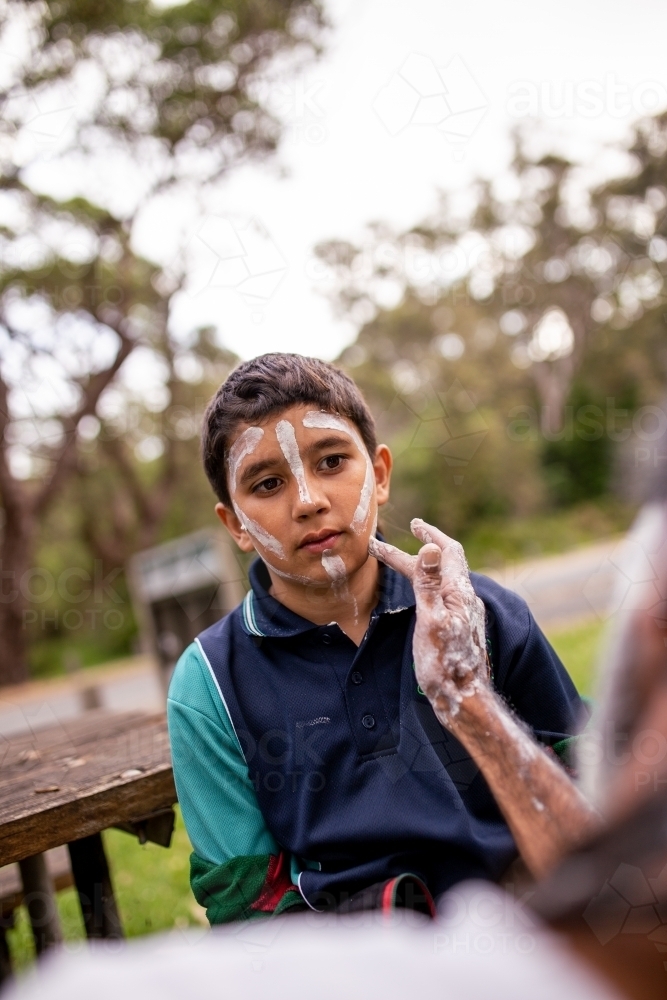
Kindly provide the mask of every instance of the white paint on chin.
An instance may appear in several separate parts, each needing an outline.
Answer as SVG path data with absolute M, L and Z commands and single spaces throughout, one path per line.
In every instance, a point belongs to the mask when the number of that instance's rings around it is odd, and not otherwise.
M 366 469 L 364 481 L 361 490 L 359 502 L 353 514 L 351 525 L 353 532 L 360 533 L 364 528 L 368 519 L 374 483 L 374 469 L 367 450 L 358 432 L 352 427 L 340 416 L 324 411 L 308 411 L 302 421 L 304 428 L 335 429 L 347 434 L 353 439 L 358 449 L 365 459 L 366 463 Z
M 296 481 L 301 502 L 311 504 L 312 500 L 309 493 L 306 481 L 304 468 L 300 454 L 293 425 L 288 420 L 281 420 L 276 425 L 276 436 L 284 456 Z
M 228 464 L 230 484 L 230 493 L 233 495 L 236 489 L 236 483 L 238 468 L 243 458 L 252 453 L 256 448 L 264 434 L 264 430 L 256 426 L 251 426 L 241 434 L 230 448 L 228 458 Z
M 339 586 L 346 583 L 348 574 L 343 559 L 338 555 L 333 555 L 328 551 L 324 551 L 321 559 L 323 568 L 334 584 L 334 586 Z

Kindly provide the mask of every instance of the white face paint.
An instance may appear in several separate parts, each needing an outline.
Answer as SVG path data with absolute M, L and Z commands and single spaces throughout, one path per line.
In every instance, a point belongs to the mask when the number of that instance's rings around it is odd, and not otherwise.
M 347 571 L 343 559 L 338 555 L 333 555 L 326 550 L 322 555 L 322 565 L 325 571 L 334 583 L 334 586 L 345 584 L 347 579 Z
M 321 411 L 308 411 L 302 421 L 304 427 L 311 428 L 339 430 L 351 436 L 366 462 L 366 470 L 364 482 L 361 489 L 360 499 L 352 518 L 351 527 L 357 533 L 361 532 L 365 526 L 368 518 L 375 479 L 373 466 L 368 453 L 360 436 L 355 429 L 348 425 L 345 420 L 337 415 Z
M 309 494 L 303 465 L 298 446 L 293 425 L 288 420 L 282 420 L 277 423 L 275 430 L 278 442 L 297 484 L 301 502 L 311 504 L 312 500 Z
M 229 450 L 228 466 L 233 508 L 243 527 L 249 534 L 265 548 L 280 558 L 285 559 L 284 550 L 279 540 L 266 531 L 258 522 L 246 516 L 234 499 L 233 495 L 236 491 L 238 469 L 243 459 L 254 452 L 264 434 L 264 430 L 259 427 L 248 427 L 238 438 Z
M 248 428 L 241 434 L 230 448 L 228 458 L 228 464 L 230 484 L 230 492 L 233 496 L 236 490 L 236 484 L 238 468 L 243 458 L 252 453 L 255 449 L 264 435 L 264 431 L 262 428 L 253 426 Z
M 262 545 L 266 549 L 282 559 L 286 558 L 283 547 L 279 540 L 266 531 L 258 522 L 246 516 L 239 506 L 233 501 L 234 509 L 243 526 L 252 537 Z
M 285 579 L 305 585 L 312 585 L 313 581 L 309 577 L 295 574 L 291 574 L 278 568 L 265 557 L 263 557 L 263 560 L 268 567 L 278 576 Z

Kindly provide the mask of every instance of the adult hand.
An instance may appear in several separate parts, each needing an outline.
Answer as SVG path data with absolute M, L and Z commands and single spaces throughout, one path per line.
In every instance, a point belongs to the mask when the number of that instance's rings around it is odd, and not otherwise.
M 417 618 L 413 643 L 416 676 L 420 686 L 444 720 L 457 714 L 461 698 L 473 693 L 481 684 L 488 683 L 489 676 L 484 623 L 484 606 L 473 590 L 462 546 L 434 527 L 416 518 L 411 524 L 412 534 L 426 543 L 417 556 L 411 556 L 388 544 L 372 538 L 369 543 L 369 553 L 408 577 L 412 581 L 417 603 Z

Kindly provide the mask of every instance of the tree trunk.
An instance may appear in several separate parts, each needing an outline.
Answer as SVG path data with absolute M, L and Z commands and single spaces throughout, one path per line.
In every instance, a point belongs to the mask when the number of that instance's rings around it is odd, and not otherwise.
M 24 682 L 29 678 L 28 661 L 28 637 L 29 615 L 39 613 L 30 609 L 31 582 L 29 578 L 36 528 L 34 513 L 26 501 L 21 511 L 12 515 L 11 508 L 5 508 L 6 518 L 0 550 L 0 686 Z
M 532 366 L 532 373 L 537 388 L 541 406 L 540 419 L 540 426 L 543 437 L 547 440 L 558 440 L 563 432 L 565 407 L 572 383 L 573 369 L 572 356 L 552 362 L 538 362 Z

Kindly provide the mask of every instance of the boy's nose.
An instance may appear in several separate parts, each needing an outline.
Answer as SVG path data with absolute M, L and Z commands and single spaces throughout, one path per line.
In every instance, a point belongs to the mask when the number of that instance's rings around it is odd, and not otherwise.
M 294 483 L 293 498 L 295 516 L 301 520 L 313 514 L 325 511 L 330 508 L 330 504 L 316 477 L 310 477 L 306 472 L 305 477 L 307 489 L 305 496 L 303 490 L 296 489 L 298 484 Z

